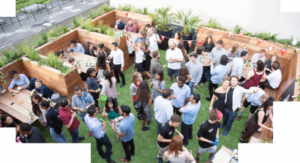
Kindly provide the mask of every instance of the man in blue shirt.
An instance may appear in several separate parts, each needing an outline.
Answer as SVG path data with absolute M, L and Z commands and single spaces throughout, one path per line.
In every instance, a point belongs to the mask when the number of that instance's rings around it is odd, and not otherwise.
M 20 93 L 20 90 L 15 90 L 13 89 L 15 85 L 16 85 L 22 88 L 22 89 L 26 89 L 31 90 L 33 89 L 31 84 L 28 78 L 25 74 L 18 74 L 18 72 L 14 70 L 11 73 L 11 74 L 13 78 L 9 86 L 8 87 L 8 91 L 10 91 L 14 93 Z
M 67 52 L 69 52 L 73 51 L 78 52 L 84 54 L 85 54 L 85 51 L 83 46 L 81 45 L 83 44 L 78 43 L 77 44 L 75 39 L 74 39 L 72 40 L 71 41 L 71 45 L 67 50 Z
M 31 91 L 36 91 L 43 97 L 48 99 L 49 97 L 50 99 L 53 93 L 53 91 L 43 84 L 41 80 L 36 80 L 35 78 L 31 78 L 31 83 L 35 83 L 35 88 Z
M 219 65 L 214 68 L 213 63 L 212 61 L 211 64 L 211 80 L 209 82 L 209 91 L 210 97 L 207 97 L 206 100 L 210 102 L 213 95 L 213 91 L 218 88 L 219 84 L 223 81 L 223 79 L 230 71 L 230 67 L 227 65 L 228 61 L 228 57 L 224 55 L 222 55 L 220 61 L 220 65 Z
M 121 21 L 120 17 L 116 17 L 116 22 L 114 24 L 116 30 L 124 30 L 124 29 L 126 25 L 123 21 Z
M 119 125 L 120 129 L 120 132 L 116 131 L 113 124 L 112 126 L 112 130 L 118 135 L 121 136 L 122 143 L 123 149 L 124 147 L 126 157 L 124 158 L 122 158 L 118 159 L 122 162 L 131 162 L 131 156 L 134 156 L 135 154 L 135 150 L 133 138 L 134 136 L 134 130 L 133 130 L 135 119 L 134 115 L 131 112 L 130 114 L 131 110 L 130 107 L 127 105 L 122 105 L 120 111 L 119 115 L 124 117 L 120 123 Z M 130 146 L 130 150 L 129 148 Z
M 192 139 L 192 126 L 195 120 L 196 120 L 197 114 L 201 106 L 200 98 L 201 100 L 201 98 L 199 94 L 197 93 L 192 93 L 190 97 L 190 102 L 188 103 L 180 109 L 179 108 L 179 112 L 183 113 L 181 128 L 181 132 L 184 137 L 183 142 L 184 145 L 188 145 L 188 139 Z
M 78 114 L 80 119 L 85 123 L 84 117 L 87 115 L 86 111 L 89 106 L 95 104 L 95 102 L 93 98 L 88 92 L 82 91 L 82 87 L 80 86 L 76 86 L 75 89 L 75 95 L 73 95 L 72 100 L 72 106 L 73 110 L 76 110 Z M 91 133 L 91 132 L 89 132 L 89 136 L 93 135 Z
M 188 101 L 190 97 L 190 88 L 185 83 L 185 78 L 183 76 L 179 76 L 178 79 L 177 83 L 173 83 L 170 88 L 171 89 L 173 90 L 173 94 L 175 94 L 171 96 L 173 104 L 174 114 L 176 111 L 176 114 L 180 116 L 182 114 L 179 111 L 179 109 L 185 105 Z
M 95 106 L 96 105 L 90 105 L 87 110 L 88 113 L 84 118 L 86 124 L 93 136 L 95 137 L 96 141 L 97 150 L 99 154 L 102 158 L 106 158 L 106 161 L 109 163 L 115 163 L 115 161 L 111 160 L 110 155 L 111 157 L 112 151 L 111 153 L 112 147 L 112 145 L 107 135 L 106 134 L 106 123 L 104 120 L 102 123 L 98 120 L 96 116 L 98 112 L 98 111 Z M 106 152 L 104 153 L 102 149 L 103 144 L 106 148 Z

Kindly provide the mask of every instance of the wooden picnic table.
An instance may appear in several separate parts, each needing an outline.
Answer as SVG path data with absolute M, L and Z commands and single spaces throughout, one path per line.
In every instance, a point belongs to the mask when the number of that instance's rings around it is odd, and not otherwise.
M 68 59 L 71 57 L 73 57 L 74 58 L 76 63 L 79 67 L 81 72 L 86 73 L 88 68 L 95 68 L 95 66 L 97 59 L 96 57 L 84 54 L 77 52 L 69 52 L 65 53 L 66 55 L 66 57 L 62 57 L 62 58 L 65 62 L 69 63 Z
M 31 97 L 30 99 L 31 92 L 28 90 L 21 90 L 21 92 L 19 93 L 13 93 L 14 96 L 11 95 L 8 91 L 0 96 L 0 109 L 22 122 L 32 123 L 39 118 L 35 116 L 32 110 Z M 32 120 L 31 118 L 28 111 L 30 111 L 33 115 L 34 116 Z M 56 103 L 52 102 L 52 106 L 56 105 Z M 42 98 L 46 100 L 48 99 Z
M 248 75 L 248 74 L 252 69 L 253 71 L 253 67 L 251 66 L 246 67 L 248 68 L 243 68 L 242 75 L 242 77 L 246 79 Z

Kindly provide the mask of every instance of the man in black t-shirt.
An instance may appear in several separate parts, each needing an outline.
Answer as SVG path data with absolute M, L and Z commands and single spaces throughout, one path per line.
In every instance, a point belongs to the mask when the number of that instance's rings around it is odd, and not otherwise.
M 40 130 L 38 129 L 40 128 L 35 127 L 31 127 L 31 125 L 27 123 L 23 123 L 19 125 L 19 132 L 25 137 L 21 137 L 23 143 L 46 143 L 46 142 Z
M 199 163 L 199 156 L 205 152 L 206 151 L 210 152 L 209 153 L 209 160 L 215 152 L 219 143 L 219 130 L 220 122 L 223 116 L 221 112 L 216 109 L 214 110 L 212 110 L 209 115 L 209 119 L 203 122 L 201 125 L 197 135 L 197 139 L 199 140 L 199 148 L 196 153 L 196 157 L 195 159 L 197 163 Z
M 177 129 L 178 125 L 179 126 L 181 119 L 177 114 L 173 115 L 172 114 L 170 121 L 168 121 L 164 124 L 162 126 L 159 134 L 157 140 L 157 145 L 159 149 L 158 154 L 158 163 L 163 163 L 162 156 L 164 153 L 168 148 L 170 142 L 174 135 L 174 132 L 178 133 L 182 138 L 183 140 L 183 136 Z

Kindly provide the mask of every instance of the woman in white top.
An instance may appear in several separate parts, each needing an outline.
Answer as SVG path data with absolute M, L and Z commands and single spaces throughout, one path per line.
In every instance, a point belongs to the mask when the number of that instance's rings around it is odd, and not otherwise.
M 181 136 L 177 135 L 172 138 L 167 151 L 164 153 L 163 160 L 164 161 L 166 162 L 168 160 L 172 163 L 185 163 L 186 161 L 187 160 L 192 163 L 196 163 L 195 160 L 192 155 L 187 149 L 183 147 L 183 140 Z
M 140 39 L 137 43 L 137 45 L 136 45 L 131 41 L 132 46 L 135 51 L 135 57 L 136 55 L 135 63 L 135 67 L 136 67 L 138 72 L 142 74 L 143 74 L 144 70 L 143 68 L 144 52 L 142 49 L 143 49 L 144 44 Z
M 100 80 L 100 85 L 102 85 L 102 84 L 105 79 L 105 77 L 103 75 L 103 71 L 106 70 L 109 72 L 111 72 L 110 68 L 109 63 L 106 62 L 105 55 L 101 53 L 100 53 L 97 58 L 97 62 L 95 66 L 95 69 L 97 73 L 97 79 Z

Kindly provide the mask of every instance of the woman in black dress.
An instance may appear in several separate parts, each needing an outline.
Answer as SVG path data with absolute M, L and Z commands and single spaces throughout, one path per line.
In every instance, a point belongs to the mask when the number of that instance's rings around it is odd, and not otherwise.
M 151 60 L 152 58 L 150 55 L 150 49 L 149 51 L 148 46 L 147 44 L 143 44 L 144 59 L 143 64 L 143 68 L 145 73 L 149 80 L 147 81 L 152 81 L 150 71 Z
M 92 43 L 88 42 L 88 47 L 87 47 L 85 52 L 87 55 L 94 56 L 95 58 L 96 55 L 95 54 L 97 49 L 94 47 Z
M 215 46 L 213 40 L 212 36 L 211 35 L 207 36 L 207 37 L 204 42 L 203 45 L 204 49 L 205 47 L 205 52 L 209 52 L 210 53 Z
M 104 49 L 103 51 L 104 45 L 103 43 L 99 43 L 98 46 L 98 47 L 97 51 L 95 55 L 99 56 L 97 55 L 101 54 L 104 54 Z
M 210 103 L 209 111 L 211 111 L 213 109 L 217 109 L 224 114 L 224 111 L 225 99 L 227 87 L 228 87 L 230 83 L 230 79 L 229 77 L 225 77 L 223 81 L 222 86 L 218 88 L 213 92 L 213 96 L 211 100 L 211 105 Z M 214 103 L 215 98 L 217 98 L 217 99 Z

